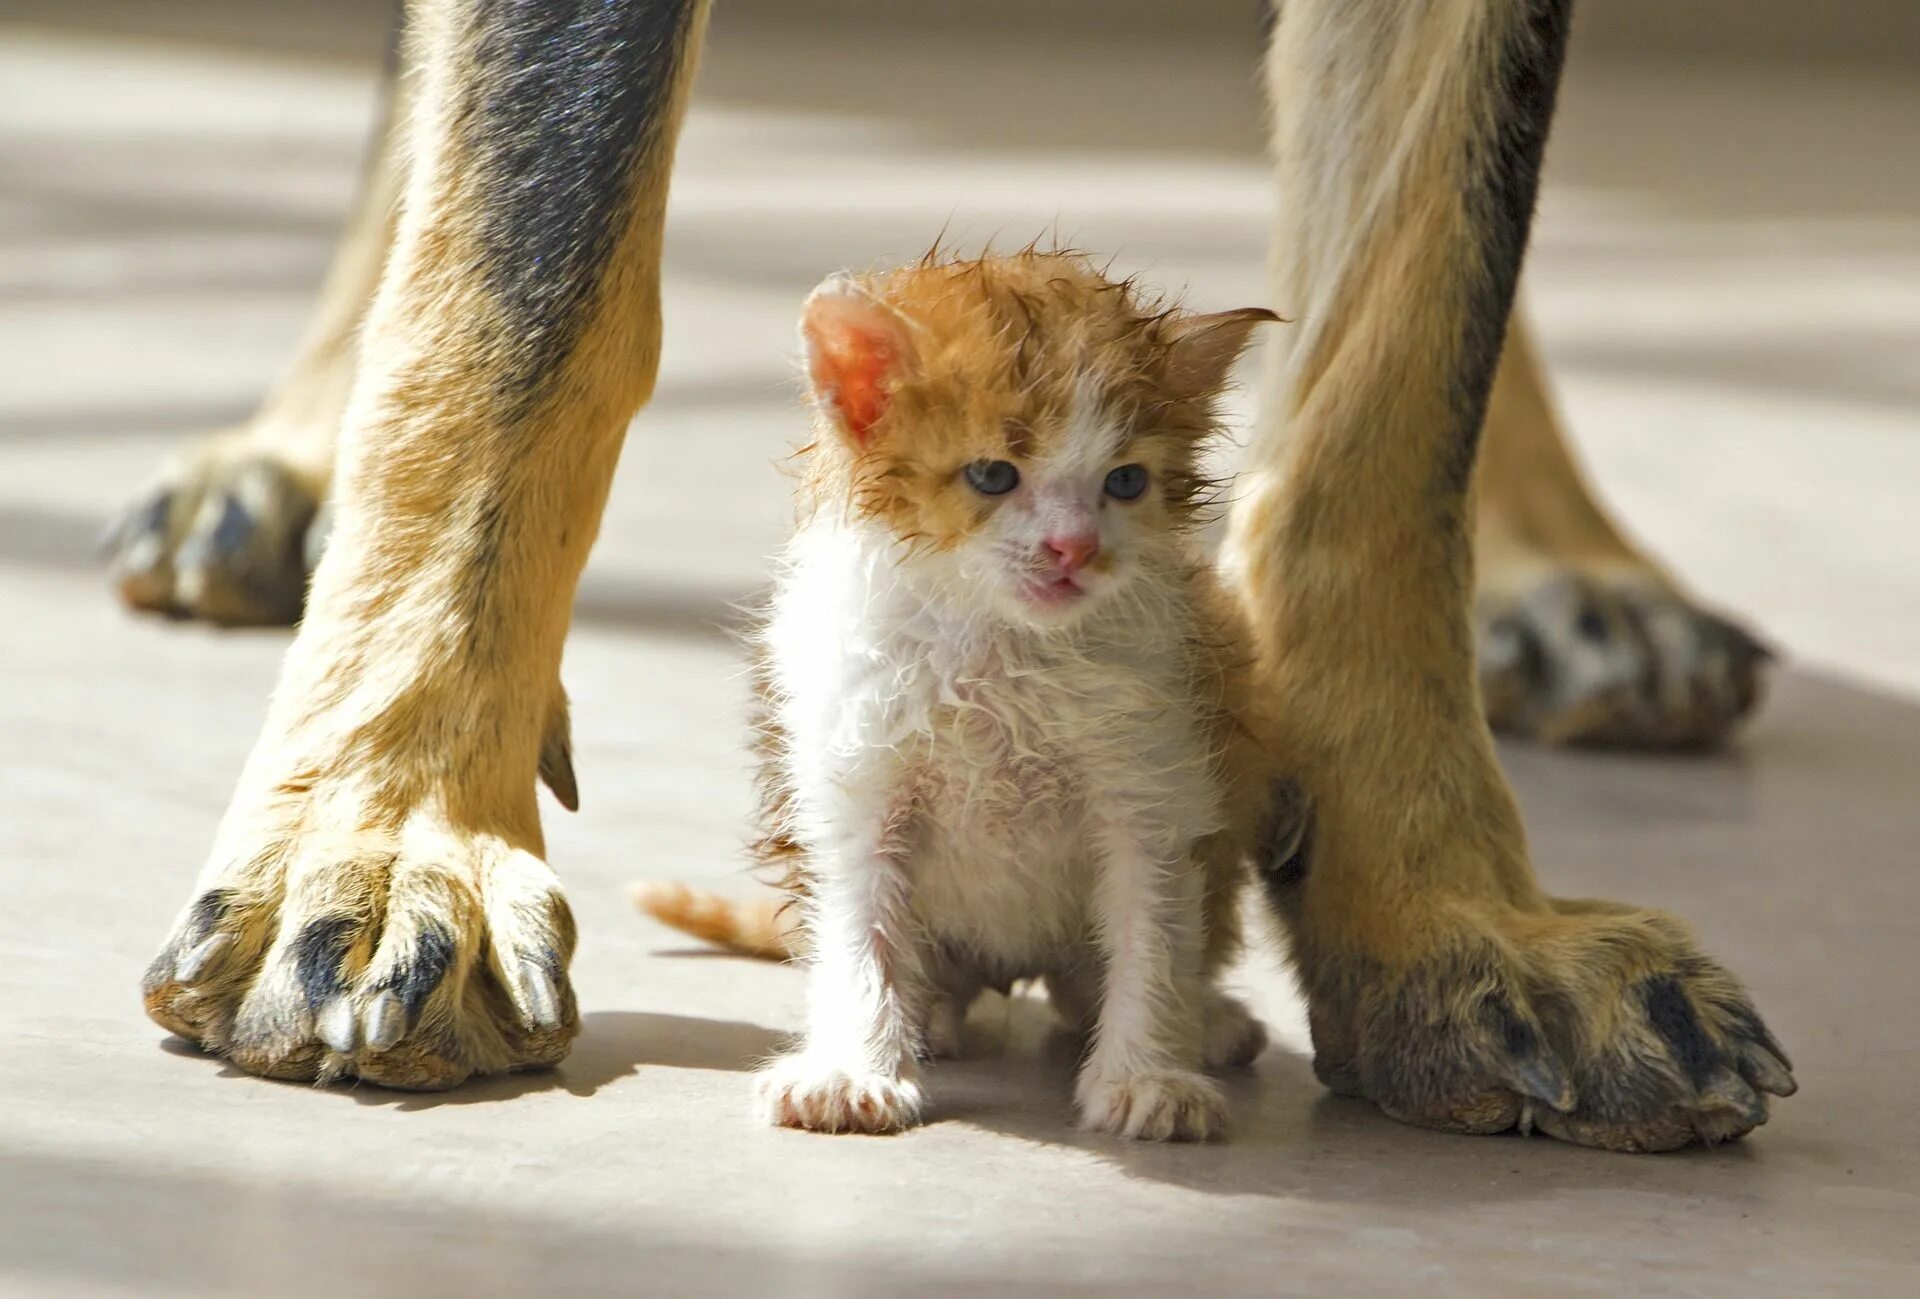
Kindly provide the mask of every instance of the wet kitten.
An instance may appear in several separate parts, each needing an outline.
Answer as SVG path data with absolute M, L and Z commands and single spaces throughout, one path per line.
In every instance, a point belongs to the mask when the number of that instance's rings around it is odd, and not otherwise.
M 822 1131 L 890 1131 L 917 1123 L 923 1108 L 917 1060 L 954 1051 L 966 1007 L 982 988 L 1040 976 L 1062 1018 L 1093 1032 L 1075 1095 L 1086 1127 L 1147 1139 L 1205 1139 L 1223 1126 L 1224 1098 L 1200 1069 L 1248 1063 L 1265 1042 L 1264 1028 L 1214 982 L 1238 946 L 1237 902 L 1259 781 L 1241 675 L 1250 655 L 1235 614 L 1190 535 L 1209 489 L 1196 460 L 1216 431 L 1215 400 L 1264 309 L 1204 315 L 1164 309 L 1070 254 L 1031 253 L 827 280 L 806 302 L 802 324 L 818 438 L 806 453 L 800 513 L 763 631 L 769 846 L 799 894 L 810 978 L 805 1043 L 763 1071 L 758 1096 L 770 1121 Z

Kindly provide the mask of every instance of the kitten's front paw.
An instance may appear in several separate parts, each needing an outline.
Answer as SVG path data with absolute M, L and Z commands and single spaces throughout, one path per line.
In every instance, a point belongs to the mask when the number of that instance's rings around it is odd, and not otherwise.
M 861 1070 L 845 1070 L 801 1053 L 774 1061 L 758 1078 L 758 1103 L 763 1120 L 775 1125 L 831 1133 L 847 1132 L 877 1134 L 897 1132 L 921 1123 L 923 1094 L 916 1080 Z
M 1077 1094 L 1084 1128 L 1137 1139 L 1164 1141 L 1205 1141 L 1222 1134 L 1227 1118 L 1226 1101 L 1215 1084 L 1201 1074 L 1184 1071 L 1137 1072 L 1113 1077 L 1084 1076 Z

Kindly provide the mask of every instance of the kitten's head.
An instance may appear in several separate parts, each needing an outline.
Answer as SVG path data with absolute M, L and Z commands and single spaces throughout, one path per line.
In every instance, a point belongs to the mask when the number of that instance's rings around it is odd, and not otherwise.
M 932 261 L 880 275 L 829 278 L 807 300 L 801 327 L 819 430 L 809 476 L 816 492 L 840 499 L 908 544 L 901 575 L 930 593 L 1035 626 L 1063 626 L 1129 586 L 1159 553 L 1176 548 L 1208 491 L 1198 458 L 1217 429 L 1216 401 L 1256 324 L 1278 318 L 1260 308 L 1207 315 L 1167 309 L 1104 277 L 1078 254 L 1030 252 L 963 262 Z

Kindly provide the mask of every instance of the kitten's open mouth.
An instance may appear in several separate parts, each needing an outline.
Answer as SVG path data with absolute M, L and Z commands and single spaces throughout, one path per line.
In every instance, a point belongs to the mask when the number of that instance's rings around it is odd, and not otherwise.
M 1085 594 L 1085 590 L 1071 576 L 1059 575 L 1048 578 L 1029 578 L 1023 585 L 1023 593 L 1030 602 L 1045 606 L 1055 606 L 1076 600 Z

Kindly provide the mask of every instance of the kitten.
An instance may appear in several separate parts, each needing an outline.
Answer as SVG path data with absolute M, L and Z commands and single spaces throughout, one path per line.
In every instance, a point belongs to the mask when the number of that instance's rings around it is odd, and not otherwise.
M 773 1123 L 825 1131 L 894 1131 L 921 1119 L 920 1059 L 954 1052 L 967 1006 L 981 989 L 1039 976 L 1062 1018 L 1093 1033 L 1075 1094 L 1085 1127 L 1146 1139 L 1207 1139 L 1224 1125 L 1224 1098 L 1200 1069 L 1249 1063 L 1266 1042 L 1263 1026 L 1215 983 L 1239 944 L 1237 901 L 1263 783 L 1246 696 L 1247 637 L 1191 535 L 1211 489 L 1197 460 L 1217 429 L 1215 401 L 1264 309 L 1202 315 L 1162 308 L 1073 254 L 1033 252 L 826 280 L 805 303 L 802 325 L 817 440 L 804 452 L 799 514 L 761 635 L 768 858 L 784 859 L 800 908 L 810 978 L 805 1043 L 761 1073 L 759 1103 Z

